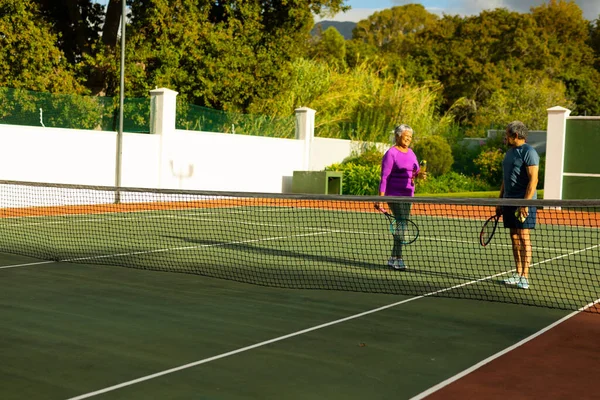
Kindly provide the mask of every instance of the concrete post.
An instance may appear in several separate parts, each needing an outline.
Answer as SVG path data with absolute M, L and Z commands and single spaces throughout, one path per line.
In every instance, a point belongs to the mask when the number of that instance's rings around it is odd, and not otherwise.
M 564 167 L 564 151 L 565 145 L 566 123 L 571 111 L 558 105 L 547 110 L 548 116 L 546 154 L 546 161 L 544 181 L 544 199 L 562 199 L 562 186 Z
M 150 134 L 167 134 L 175 131 L 176 121 L 176 99 L 178 92 L 165 88 L 160 88 L 150 91 L 151 99 L 150 126 Z
M 176 127 L 176 99 L 178 92 L 165 88 L 158 88 L 150 91 L 151 99 L 150 126 L 150 134 L 155 134 L 160 135 L 160 144 L 158 158 L 158 188 L 162 188 L 172 186 L 172 176 L 170 166 L 173 161 L 175 152 L 174 145 L 174 135 Z
M 303 150 L 304 148 L 302 167 L 303 170 L 308 170 L 310 163 L 311 148 L 314 136 L 315 118 L 316 111 L 306 107 L 302 107 L 295 110 L 296 120 L 296 125 L 295 140 L 303 140 Z

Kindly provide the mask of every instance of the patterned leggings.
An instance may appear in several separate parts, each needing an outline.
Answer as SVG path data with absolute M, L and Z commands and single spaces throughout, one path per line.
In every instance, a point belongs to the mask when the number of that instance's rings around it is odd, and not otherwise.
M 389 208 L 396 219 L 409 219 L 412 205 L 411 203 L 388 203 Z M 402 250 L 403 245 L 402 242 L 402 238 L 394 235 L 394 239 L 392 251 L 391 256 L 397 258 L 402 258 Z

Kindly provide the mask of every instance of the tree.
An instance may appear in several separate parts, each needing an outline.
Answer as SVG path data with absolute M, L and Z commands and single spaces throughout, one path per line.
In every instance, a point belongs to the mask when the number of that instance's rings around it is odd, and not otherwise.
M 134 94 L 141 94 L 158 85 L 171 87 L 179 91 L 183 97 L 198 105 L 243 112 L 257 99 L 273 97 L 281 88 L 290 72 L 291 61 L 303 54 L 313 22 L 313 13 L 342 10 L 342 0 L 294 0 L 283 2 L 273 0 L 231 1 L 216 2 L 205 0 L 131 0 L 131 33 L 128 51 L 131 68 L 128 74 L 136 89 Z
M 561 82 L 540 76 L 530 78 L 519 83 L 512 84 L 494 91 L 486 103 L 479 108 L 474 120 L 470 136 L 481 137 L 484 132 L 492 126 L 498 126 L 501 130 L 510 122 L 514 120 L 521 120 L 532 130 L 545 130 L 547 121 L 547 109 L 557 105 L 572 109 L 574 105 L 567 97 L 565 85 Z
M 581 9 L 574 2 L 561 0 L 552 0 L 545 4 L 532 8 L 532 14 L 539 28 L 538 35 L 547 45 L 546 51 L 550 56 L 547 65 L 543 65 L 550 76 L 561 80 L 567 86 L 567 92 L 574 100 L 573 115 L 587 115 L 600 113 L 600 71 L 593 68 L 598 55 L 594 53 L 592 31 L 589 23 L 583 16 Z
M 329 64 L 341 69 L 345 68 L 346 64 L 346 46 L 344 37 L 334 27 L 330 27 L 319 35 L 315 36 L 313 43 L 309 51 L 309 55 L 314 58 L 327 62 Z
M 402 39 L 404 35 L 417 32 L 424 29 L 437 21 L 437 16 L 426 11 L 425 7 L 419 4 L 407 4 L 409 5 L 393 7 L 374 13 L 365 20 L 359 21 L 353 32 L 353 39 L 361 40 L 369 44 L 382 49 L 394 48 Z
M 117 51 L 118 32 L 121 18 L 121 0 L 109 0 L 107 7 L 88 0 L 33 0 L 39 7 L 41 15 L 51 24 L 52 30 L 59 38 L 57 45 L 63 52 L 72 66 L 76 67 L 85 83 L 93 94 L 114 95 L 116 89 L 114 83 L 115 79 L 113 75 L 119 62 Z
M 41 18 L 36 4 L 29 0 L 0 0 L 0 86 L 5 87 L 21 88 L 39 91 L 49 91 L 57 93 L 80 93 L 85 90 L 77 81 L 74 73 L 62 51 L 56 47 L 57 37 L 51 31 L 51 26 Z
M 84 53 L 89 53 L 91 49 L 91 44 L 95 43 L 100 34 L 104 20 L 104 10 L 102 5 L 93 3 L 89 0 L 34 0 L 38 5 L 42 17 L 51 24 L 53 32 L 58 36 L 58 45 L 68 59 L 71 64 L 75 64 L 80 61 Z

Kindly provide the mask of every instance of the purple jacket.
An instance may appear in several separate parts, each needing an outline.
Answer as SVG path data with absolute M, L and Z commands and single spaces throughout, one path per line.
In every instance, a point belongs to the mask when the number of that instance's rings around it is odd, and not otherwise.
M 385 154 L 382 160 L 381 175 L 379 190 L 387 196 L 414 196 L 414 179 L 420 170 L 419 164 L 417 158 L 412 149 L 408 149 L 407 153 L 403 153 L 395 147 L 391 147 Z

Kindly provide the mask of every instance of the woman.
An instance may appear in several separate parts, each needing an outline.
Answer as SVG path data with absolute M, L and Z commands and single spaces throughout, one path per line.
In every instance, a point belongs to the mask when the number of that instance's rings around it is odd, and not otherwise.
M 410 197 L 414 196 L 416 178 L 426 178 L 425 172 L 421 173 L 419 163 L 415 154 L 409 147 L 412 141 L 413 131 L 410 126 L 403 124 L 396 127 L 394 131 L 395 139 L 395 145 L 388 150 L 383 157 L 381 171 L 381 179 L 379 189 L 379 196 L 405 196 Z M 395 236 L 391 256 L 388 261 L 389 266 L 397 270 L 403 270 L 407 268 L 402 257 L 402 243 L 400 239 Z M 389 208 L 396 219 L 408 219 L 410 214 L 411 203 L 398 203 L 388 202 Z M 381 209 L 381 203 L 377 205 Z

